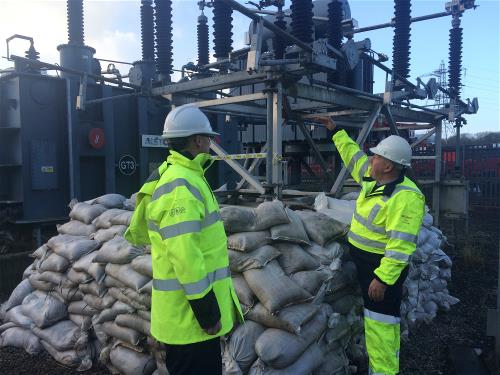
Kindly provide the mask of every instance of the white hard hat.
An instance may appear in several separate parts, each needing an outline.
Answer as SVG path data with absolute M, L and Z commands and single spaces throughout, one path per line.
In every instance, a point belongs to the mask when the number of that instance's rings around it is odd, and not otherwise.
M 411 165 L 412 152 L 411 147 L 407 141 L 403 138 L 395 135 L 391 135 L 380 142 L 376 147 L 370 148 L 370 151 L 375 154 L 383 157 L 394 162 L 405 166 L 410 167 Z
M 187 104 L 178 107 L 171 111 L 167 116 L 164 125 L 163 138 L 177 138 L 188 137 L 192 135 L 199 134 L 214 136 L 221 135 L 213 131 L 209 121 L 205 114 L 194 104 Z

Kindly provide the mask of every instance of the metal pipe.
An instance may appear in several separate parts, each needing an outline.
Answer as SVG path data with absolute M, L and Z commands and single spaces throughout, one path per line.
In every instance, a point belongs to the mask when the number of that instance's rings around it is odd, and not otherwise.
M 256 22 L 262 21 L 264 27 L 265 27 L 272 31 L 277 35 L 279 35 L 308 52 L 313 52 L 312 47 L 275 25 L 257 14 L 253 11 L 240 4 L 234 0 L 222 0 L 234 9 L 245 15 L 250 18 Z
M 69 169 L 70 199 L 75 198 L 74 163 L 73 137 L 72 120 L 72 111 L 71 88 L 71 83 L 70 79 L 66 78 L 66 92 L 67 120 L 68 142 L 68 165 Z
M 142 87 L 128 83 L 104 77 L 102 75 L 98 75 L 90 74 L 85 72 L 63 67 L 57 65 L 51 64 L 14 55 L 12 55 L 12 60 L 18 60 L 22 62 L 40 67 L 45 67 L 51 70 L 56 70 L 68 73 L 79 75 L 86 75 L 90 78 L 92 78 L 98 81 L 102 81 L 116 84 L 120 86 L 127 87 L 140 90 Z
M 394 23 L 391 19 L 391 22 L 369 26 L 362 28 L 355 29 L 350 33 L 358 33 L 375 30 L 394 26 Z M 422 16 L 411 18 L 410 21 L 412 23 L 426 20 L 438 18 L 447 16 L 451 15 L 451 13 L 445 12 L 442 12 L 438 13 Z
M 299 63 L 303 60 L 299 59 L 280 59 L 278 60 L 263 60 L 258 63 L 262 66 L 273 66 L 291 64 Z
M 267 93 L 267 100 L 266 107 L 267 105 L 266 127 L 267 140 L 268 149 L 267 147 L 266 166 L 266 180 L 267 186 L 272 186 L 272 164 L 273 142 L 273 92 L 269 90 Z
M 335 89 L 356 95 L 361 96 L 378 101 L 382 102 L 382 98 L 377 95 L 354 89 L 340 85 L 330 83 L 317 80 L 312 80 L 313 84 Z

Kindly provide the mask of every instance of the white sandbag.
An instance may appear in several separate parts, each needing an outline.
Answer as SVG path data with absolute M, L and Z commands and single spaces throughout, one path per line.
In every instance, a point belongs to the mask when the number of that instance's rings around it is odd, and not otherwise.
M 130 314 L 134 312 L 134 308 L 131 306 L 119 300 L 117 300 L 111 307 L 102 311 L 95 320 L 97 324 L 106 322 L 107 321 L 114 321 L 116 317 L 121 314 Z
M 70 221 L 62 225 L 57 226 L 58 233 L 62 234 L 66 234 L 76 236 L 89 236 L 93 233 L 95 233 L 97 229 L 95 225 L 91 224 L 86 224 L 80 221 L 76 220 L 70 220 Z
M 287 375 L 310 374 L 316 369 L 320 367 L 324 359 L 324 356 L 322 351 L 318 344 L 314 343 L 302 353 L 298 359 L 292 364 L 286 368 L 278 369 L 268 367 L 261 361 L 256 361 L 250 370 L 249 375 Z
M 117 346 L 111 350 L 110 357 L 111 362 L 116 369 L 120 371 L 121 374 L 128 375 L 149 375 L 153 373 L 156 367 L 155 360 L 150 355 L 136 352 L 127 348 L 121 346 Z
M 41 339 L 41 344 L 50 355 L 58 362 L 66 366 L 75 368 L 81 364 L 81 355 L 75 350 L 59 351 L 47 342 Z
M 97 283 L 96 281 L 92 281 L 92 282 L 86 284 L 82 284 L 78 287 L 80 291 L 84 294 L 89 294 L 93 295 L 97 297 L 103 297 L 106 292 L 107 292 L 107 288 L 102 284 Z
M 79 291 L 78 287 L 74 287 L 70 288 L 59 285 L 61 286 L 56 286 L 54 290 L 55 294 L 54 294 L 56 297 L 59 296 L 63 303 L 67 303 L 75 301 L 79 301 L 83 299 L 83 295 L 81 291 Z
M 112 193 L 108 194 L 106 194 L 98 197 L 94 199 L 87 201 L 86 202 L 94 205 L 99 204 L 104 206 L 109 209 L 116 208 L 123 208 L 123 204 L 126 200 L 126 196 L 125 198 L 123 195 Z
M 98 252 L 94 251 L 81 257 L 79 260 L 74 263 L 72 267 L 75 271 L 86 272 L 88 273 L 88 270 L 91 264 L 97 253 Z
M 42 349 L 40 341 L 37 336 L 31 333 L 29 329 L 25 329 L 18 327 L 13 327 L 3 332 L 0 336 L 0 347 L 13 346 L 11 347 L 23 348 L 28 354 L 35 355 L 39 353 Z
M 44 329 L 33 327 L 33 333 L 43 340 L 47 342 L 58 351 L 63 351 L 72 349 L 79 338 L 81 333 L 80 328 L 76 325 L 70 320 L 64 320 Z
M 319 305 L 308 303 L 294 305 L 284 308 L 273 316 L 261 303 L 258 303 L 252 307 L 245 316 L 245 319 L 257 322 L 262 325 L 268 328 L 275 328 L 297 334 L 301 333 L 301 327 L 310 320 L 316 314 L 319 309 Z
M 126 285 L 122 282 L 115 278 L 107 274 L 103 280 L 103 284 L 106 286 L 104 287 L 108 288 L 108 289 L 113 287 L 120 288 L 126 288 Z
M 342 246 L 337 242 L 331 242 L 324 247 L 319 245 L 315 243 L 312 243 L 311 246 L 305 247 L 305 250 L 311 255 L 320 261 L 321 264 L 326 265 L 330 265 L 333 260 L 342 257 L 343 253 Z
M 92 223 L 98 228 L 100 229 L 104 229 L 109 228 L 113 225 L 111 221 L 113 217 L 114 217 L 127 212 L 128 211 L 121 209 L 117 208 L 113 208 L 106 211 L 105 211 L 100 215 L 94 219 Z
M 311 343 L 316 341 L 325 330 L 327 326 L 327 309 L 321 308 L 319 312 L 307 323 L 303 327 L 300 335 L 296 335 L 285 331 L 272 328 L 267 329 L 258 339 L 255 346 L 256 351 L 260 358 L 268 365 L 276 369 L 282 369 L 287 367 L 294 363 L 309 346 Z
M 274 226 L 270 228 L 271 238 L 276 241 L 285 241 L 292 242 L 304 245 L 310 245 L 309 237 L 308 237 L 302 222 L 299 215 L 298 215 L 292 210 L 286 207 L 286 212 L 289 219 L 290 223 L 278 225 Z
M 39 268 L 40 272 L 47 271 L 60 272 L 64 272 L 68 268 L 70 264 L 69 260 L 62 256 L 55 253 L 52 253 L 46 257 L 41 263 Z
M 129 288 L 124 288 L 122 289 L 113 287 L 108 289 L 108 293 L 116 299 L 128 304 L 139 310 L 149 310 L 151 306 L 151 296 L 147 294 L 140 294 Z
M 68 319 L 74 323 L 76 325 L 81 328 L 84 325 L 87 320 L 87 319 L 91 321 L 91 317 L 83 315 L 75 314 L 68 314 Z
M 127 241 L 123 237 L 117 236 L 102 245 L 93 261 L 97 263 L 129 264 L 135 257 L 143 254 L 142 250 L 138 248 L 133 246 Z
M 21 306 L 23 314 L 32 320 L 37 327 L 42 328 L 53 325 L 55 323 L 63 319 L 67 316 L 66 306 L 56 298 L 43 292 L 35 291 L 25 297 Z
M 86 303 L 91 307 L 97 310 L 103 310 L 112 306 L 116 299 L 110 295 L 108 294 L 110 293 L 107 294 L 101 298 L 91 294 L 88 294 L 84 295 L 83 300 Z
M 110 275 L 129 287 L 137 291 L 150 281 L 150 277 L 142 275 L 133 269 L 130 264 L 124 264 L 120 265 L 116 264 L 108 263 L 105 269 L 107 275 Z
M 117 236 L 122 236 L 125 232 L 127 230 L 127 226 L 123 225 L 114 225 L 109 228 L 104 229 L 100 229 L 93 235 L 92 239 L 93 239 L 101 243 L 107 242 Z
M 91 316 L 95 315 L 99 313 L 99 310 L 95 309 L 90 306 L 85 302 L 83 300 L 81 301 L 76 301 L 72 302 L 68 305 L 67 310 L 69 314 L 76 314 L 80 315 Z
M 33 272 L 28 278 L 29 281 L 32 287 L 33 288 L 40 291 L 49 292 L 53 290 L 55 285 L 55 284 L 40 279 L 41 274 L 37 272 Z
M 47 252 L 51 249 L 45 244 L 43 244 L 43 245 L 36 249 L 30 256 L 37 259 L 43 259 L 48 255 Z
M 24 279 L 26 280 L 21 281 L 12 292 L 8 300 L 2 306 L 3 311 L 6 312 L 22 303 L 25 297 L 33 291 L 33 288 L 31 284 L 28 279 Z
M 254 305 L 255 298 L 253 293 L 245 279 L 242 275 L 237 274 L 233 274 L 232 279 L 233 285 L 244 314 Z
M 283 203 L 279 201 L 274 201 L 272 202 L 264 202 L 256 208 L 243 207 L 239 206 L 228 206 L 221 209 L 221 216 L 226 232 L 231 233 L 261 231 L 276 225 L 289 223 L 290 221 L 284 209 Z
M 73 236 L 64 234 L 53 237 L 47 242 L 48 246 L 56 253 L 66 258 L 71 262 L 75 262 L 81 257 L 93 251 L 99 247 L 99 242 L 80 236 Z
M 355 199 L 353 200 L 339 199 L 327 197 L 324 193 L 320 193 L 315 200 L 314 206 L 315 210 L 325 214 L 340 222 L 345 224 L 350 225 L 355 208 Z
M 8 322 L 1 325 L 0 326 L 0 334 L 1 334 L 5 331 L 11 328 L 18 327 L 15 323 L 11 322 Z M 29 327 L 23 327 L 26 328 L 31 328 Z
M 269 243 L 270 241 L 270 232 L 266 230 L 267 231 L 243 232 L 237 233 L 229 235 L 227 240 L 228 244 L 227 245 L 229 249 L 245 252 L 250 252 Z
M 120 326 L 132 329 L 136 331 L 140 332 L 146 336 L 150 335 L 150 322 L 134 314 L 120 314 L 115 318 L 115 323 Z
M 145 255 L 140 255 L 133 259 L 131 263 L 131 267 L 137 272 L 150 278 L 153 278 L 152 263 L 152 258 L 150 254 L 143 254 Z
M 97 263 L 92 263 L 89 267 L 87 272 L 91 275 L 96 282 L 101 283 L 103 282 L 106 276 L 105 271 L 105 265 Z
M 77 271 L 71 267 L 66 274 L 67 279 L 71 281 L 75 285 L 88 283 L 92 281 L 93 280 L 92 276 L 86 273 L 87 272 Z
M 245 252 L 237 251 L 229 249 L 228 252 L 230 267 L 231 271 L 234 272 L 240 273 L 247 270 L 257 268 L 261 268 L 263 267 L 272 260 L 280 256 L 281 253 L 275 248 L 269 245 L 265 245 L 250 252 Z
M 50 271 L 44 271 L 38 276 L 38 280 L 48 282 L 56 285 L 60 285 L 66 280 L 66 276 L 63 274 L 58 272 Z
M 337 221 L 324 214 L 318 212 L 304 211 L 296 211 L 302 220 L 305 229 L 309 238 L 320 245 L 323 246 L 329 242 L 342 235 L 345 234 L 348 226 L 345 224 Z
M 250 288 L 264 306 L 272 313 L 286 306 L 296 303 L 303 302 L 312 297 L 310 293 L 301 288 L 294 282 L 290 278 L 286 276 L 276 260 L 273 260 L 263 268 L 259 269 L 252 269 L 244 272 L 243 275 Z
M 133 212 L 127 211 L 116 216 L 112 217 L 110 221 L 111 221 L 112 225 L 117 226 L 123 225 L 128 227 L 130 224 L 132 216 L 133 216 Z
M 20 327 L 25 328 L 30 328 L 33 323 L 31 319 L 25 315 L 23 314 L 21 305 L 20 305 L 11 309 L 6 313 L 4 321 L 13 323 Z
M 273 245 L 280 251 L 281 255 L 278 259 L 279 264 L 283 270 L 287 275 L 300 271 L 309 270 L 313 270 L 318 269 L 320 265 L 319 261 L 310 255 L 298 245 L 292 243 L 280 242 Z
M 248 320 L 245 324 L 238 326 L 231 336 L 229 343 L 226 345 L 224 353 L 224 361 L 226 370 L 225 375 L 237 375 L 238 368 L 242 373 L 246 373 L 257 357 L 255 350 L 255 344 L 259 336 L 264 332 L 265 328 L 259 324 Z
M 113 322 L 104 322 L 102 325 L 103 330 L 107 335 L 118 339 L 126 342 L 132 345 L 137 346 L 141 341 L 141 340 L 145 339 L 145 335 L 135 330 L 125 327 L 120 326 Z
M 71 219 L 78 220 L 86 224 L 90 224 L 95 218 L 108 209 L 105 206 L 97 204 L 93 205 L 84 202 L 80 202 L 75 204 L 72 209 L 69 215 Z

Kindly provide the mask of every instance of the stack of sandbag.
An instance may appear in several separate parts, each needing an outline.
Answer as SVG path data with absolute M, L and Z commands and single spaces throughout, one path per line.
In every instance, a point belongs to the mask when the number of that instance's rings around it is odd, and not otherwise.
M 408 277 L 403 287 L 403 299 L 401 307 L 401 317 L 402 335 L 408 335 L 408 329 L 422 322 L 428 323 L 434 318 L 440 309 L 448 311 L 451 305 L 456 304 L 459 300 L 449 294 L 447 284 L 451 278 L 451 260 L 442 249 L 446 242 L 446 238 L 440 230 L 432 225 L 434 218 L 427 212 L 424 217 L 422 226 L 418 234 L 417 247 L 410 259 Z M 315 202 L 315 209 L 342 222 L 350 221 L 355 209 L 354 192 L 340 199 L 328 198 L 324 193 L 317 196 Z
M 228 237 L 229 258 L 233 281 L 246 321 L 235 330 L 226 341 L 223 355 L 226 374 L 347 374 L 349 364 L 346 351 L 362 329 L 362 323 L 360 317 L 361 303 L 355 283 L 355 270 L 352 262 L 342 263 L 343 248 L 335 239 L 344 234 L 347 226 L 322 214 L 311 211 L 291 211 L 278 201 L 261 203 L 257 208 L 230 206 L 222 208 L 221 214 Z

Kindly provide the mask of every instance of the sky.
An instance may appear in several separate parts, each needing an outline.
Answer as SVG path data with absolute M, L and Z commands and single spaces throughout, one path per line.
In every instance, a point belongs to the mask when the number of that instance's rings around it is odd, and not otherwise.
M 463 30 L 462 75 L 462 99 L 477 97 L 479 101 L 479 112 L 475 115 L 466 116 L 468 123 L 462 131 L 469 133 L 489 131 L 500 131 L 500 48 L 500 0 L 476 0 L 477 9 L 466 11 L 461 20 Z M 85 44 L 96 49 L 96 58 L 133 62 L 141 59 L 140 14 L 140 0 L 84 0 Z M 41 60 L 50 63 L 59 63 L 59 57 L 56 46 L 67 42 L 66 0 L 0 0 L 0 42 L 15 34 L 20 34 L 33 37 Z M 449 32 L 451 25 L 451 16 L 411 24 L 411 37 L 410 76 L 414 83 L 419 76 L 426 82 L 442 61 L 448 66 Z M 174 68 L 178 69 L 189 61 L 196 62 L 197 56 L 196 27 L 197 17 L 200 13 L 196 0 L 173 0 L 173 46 Z M 357 20 L 360 28 L 389 21 L 394 16 L 394 2 L 390 0 L 350 0 L 351 16 Z M 389 28 L 356 34 L 355 40 L 370 38 L 372 49 L 386 54 L 390 60 L 384 64 L 392 68 L 392 50 L 393 28 Z M 445 1 L 427 0 L 412 0 L 412 17 L 420 16 L 444 11 Z M 235 12 L 233 16 L 233 49 L 244 47 L 244 32 L 248 30 L 249 20 L 244 16 Z M 20 40 L 11 43 L 11 53 L 23 56 L 28 46 L 28 42 Z M 0 70 L 9 67 L 13 64 L 6 60 L 6 48 L 3 41 L 0 45 Z M 383 91 L 385 74 L 375 73 L 375 92 Z M 122 74 L 127 74 L 129 65 L 117 65 Z M 444 136 L 452 136 L 454 129 L 447 125 Z M 211 24 L 212 13 L 209 8 L 205 12 Z M 173 79 L 179 79 L 179 73 L 175 73 Z M 425 105 L 426 101 L 420 101 L 415 104 Z M 213 36 L 209 41 L 213 48 Z

